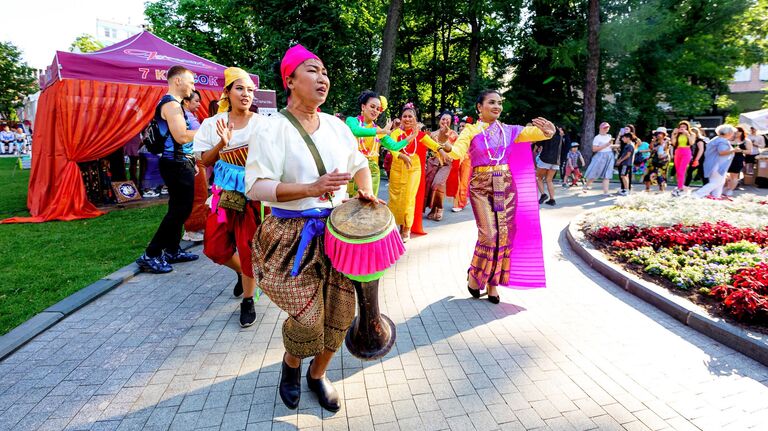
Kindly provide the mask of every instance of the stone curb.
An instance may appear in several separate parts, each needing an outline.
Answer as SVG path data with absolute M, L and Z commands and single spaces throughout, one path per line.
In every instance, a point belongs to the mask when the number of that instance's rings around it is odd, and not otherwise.
M 759 362 L 764 365 L 768 366 L 768 336 L 750 332 L 720 319 L 709 316 L 706 312 L 684 298 L 673 295 L 664 288 L 644 280 L 609 261 L 603 253 L 593 247 L 578 228 L 585 215 L 569 223 L 566 233 L 567 240 L 574 252 L 590 266 L 622 288 L 658 308 L 679 321 L 701 333 Z
M 25 344 L 69 315 L 106 293 L 116 288 L 139 273 L 140 271 L 136 263 L 132 263 L 83 288 L 44 310 L 10 331 L 6 334 L 0 337 L 0 360 L 4 359 L 20 348 Z M 182 241 L 181 248 L 187 250 L 195 246 L 194 242 Z

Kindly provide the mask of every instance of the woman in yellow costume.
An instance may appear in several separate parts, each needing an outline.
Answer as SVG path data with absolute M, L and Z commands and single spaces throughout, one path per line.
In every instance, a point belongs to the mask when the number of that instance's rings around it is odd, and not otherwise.
M 367 89 L 359 95 L 358 102 L 362 113 L 356 117 L 347 117 L 346 123 L 358 141 L 358 149 L 368 160 L 373 182 L 373 195 L 378 196 L 380 181 L 379 152 L 381 146 L 391 151 L 398 151 L 407 145 L 408 141 L 395 142 L 389 135 L 391 131 L 391 121 L 388 121 L 384 128 L 378 127 L 375 122 L 381 113 L 387 109 L 387 98 Z M 348 187 L 348 194 L 354 197 L 357 193 L 355 185 L 352 181 Z
M 425 165 L 427 149 L 437 152 L 446 160 L 451 149 L 451 144 L 441 145 L 434 141 L 429 135 L 421 130 L 422 124 L 417 122 L 417 112 L 413 103 L 407 103 L 401 113 L 401 127 L 393 131 L 390 136 L 395 141 L 409 140 L 409 144 L 398 152 L 392 152 L 393 158 L 389 182 L 389 207 L 393 214 L 396 222 L 400 227 L 400 233 L 404 242 L 409 241 L 411 232 L 421 235 L 425 234 L 422 225 L 422 213 L 425 191 Z

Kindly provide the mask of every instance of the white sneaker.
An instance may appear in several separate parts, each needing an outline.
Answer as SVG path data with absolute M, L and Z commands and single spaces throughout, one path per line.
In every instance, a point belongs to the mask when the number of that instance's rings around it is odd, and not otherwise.
M 159 195 L 158 193 L 151 189 L 144 192 L 143 197 L 147 198 L 151 198 L 158 197 Z
M 459 212 L 463 211 L 464 208 L 453 207 L 451 211 L 454 212 Z
M 185 231 L 184 236 L 183 234 L 182 240 L 194 242 L 202 242 L 204 238 L 204 234 L 203 231 Z

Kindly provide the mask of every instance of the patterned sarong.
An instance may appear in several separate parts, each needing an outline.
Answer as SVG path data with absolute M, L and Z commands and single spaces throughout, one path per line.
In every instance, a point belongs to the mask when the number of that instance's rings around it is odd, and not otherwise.
M 253 264 L 259 286 L 275 304 L 290 315 L 283 324 L 283 341 L 287 352 L 300 358 L 311 357 L 326 349 L 332 351 L 338 350 L 355 315 L 355 291 L 352 281 L 334 269 L 324 252 L 324 236 L 320 235 L 311 240 L 302 254 L 297 276 L 290 276 L 306 218 L 279 218 L 269 215 L 258 228 L 253 240 Z

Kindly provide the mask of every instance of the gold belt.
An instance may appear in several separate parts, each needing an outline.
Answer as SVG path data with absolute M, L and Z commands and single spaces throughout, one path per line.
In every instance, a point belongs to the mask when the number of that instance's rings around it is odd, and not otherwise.
M 501 164 L 503 165 L 486 166 L 482 166 L 474 167 L 474 172 L 485 173 L 489 172 L 504 171 L 508 171 L 510 170 L 508 165 L 506 164 Z

